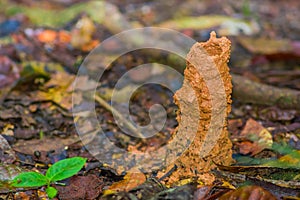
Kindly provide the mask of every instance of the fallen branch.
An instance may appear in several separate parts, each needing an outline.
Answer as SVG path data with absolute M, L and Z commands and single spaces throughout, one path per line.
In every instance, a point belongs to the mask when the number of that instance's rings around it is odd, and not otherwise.
M 289 108 L 300 109 L 300 91 L 295 90 L 286 88 L 280 88 L 261 83 L 255 82 L 242 76 L 238 75 L 232 74 L 233 88 L 233 97 L 242 102 L 247 103 L 252 103 L 262 105 L 266 105 L 273 106 L 275 105 L 281 108 Z

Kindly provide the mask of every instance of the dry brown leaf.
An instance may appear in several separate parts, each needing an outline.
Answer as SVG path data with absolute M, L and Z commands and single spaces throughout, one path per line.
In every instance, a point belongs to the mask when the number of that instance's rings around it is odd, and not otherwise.
M 76 142 L 79 140 L 77 136 L 73 136 L 75 137 L 64 138 L 60 138 L 56 137 L 55 138 L 45 137 L 42 139 L 21 140 L 14 144 L 13 149 L 15 151 L 30 155 L 34 154 L 35 151 L 46 152 L 53 150 L 57 150 L 62 149 L 67 146 Z
M 16 157 L 15 158 L 15 153 L 12 149 L 7 140 L 1 135 L 0 136 L 0 156 L 1 154 L 0 158 L 1 164 L 2 162 L 5 163 L 13 163 L 15 161 Z
M 231 109 L 231 95 L 232 89 L 231 78 L 227 64 L 230 56 L 230 42 L 226 37 L 216 38 L 216 35 L 213 31 L 209 40 L 203 43 L 196 43 L 191 49 L 187 56 L 187 60 L 198 65 L 197 67 L 188 62 L 184 74 L 185 76 L 182 88 L 176 92 L 174 96 L 175 102 L 179 107 L 180 113 L 177 117 L 179 124 L 177 128 L 177 135 L 181 132 L 186 132 L 186 128 L 179 127 L 189 127 L 193 124 L 195 120 L 193 116 L 197 116 L 197 110 L 199 110 L 200 118 L 198 126 L 191 130 L 197 132 L 194 139 L 189 147 L 171 166 L 167 167 L 166 172 L 172 169 L 175 163 L 177 168 L 166 181 L 167 184 L 173 184 L 185 178 L 194 177 L 205 184 L 210 184 L 214 179 L 212 174 L 209 179 L 203 178 L 212 169 L 216 167 L 214 163 L 225 165 L 229 165 L 232 161 L 232 153 L 231 149 L 232 145 L 228 137 L 227 125 L 226 118 Z M 223 82 L 225 92 L 224 103 L 220 100 L 215 100 L 216 104 L 212 105 L 212 96 L 204 79 L 198 72 L 202 70 L 206 70 L 209 63 L 214 63 L 214 67 L 218 69 L 220 76 L 213 76 L 211 71 L 207 71 L 210 81 L 216 79 L 221 78 Z M 213 105 L 219 112 L 224 111 L 225 114 L 223 123 L 216 123 L 211 120 Z M 209 131 L 209 127 L 213 124 L 215 130 L 220 130 L 221 134 L 217 136 L 214 132 Z M 187 135 L 192 135 L 195 133 L 184 133 Z M 202 153 L 206 151 L 204 158 Z M 220 86 L 214 85 L 215 88 Z M 211 148 L 207 147 L 212 144 Z M 213 69 L 211 65 L 209 69 Z
M 122 191 L 129 191 L 145 182 L 146 180 L 146 176 L 142 173 L 132 172 L 128 172 L 124 177 L 124 179 L 118 182 L 113 183 L 109 188 L 108 190 L 104 191 L 104 194 L 108 195 L 109 194 Z
M 249 119 L 248 119 L 244 128 L 240 134 L 240 138 L 242 139 L 249 140 L 247 141 L 242 142 L 238 145 L 240 149 L 240 153 L 245 154 L 249 154 L 250 152 L 252 156 L 260 152 L 266 148 L 268 148 L 272 147 L 273 142 L 271 133 L 260 124 L 253 119 L 251 118 Z

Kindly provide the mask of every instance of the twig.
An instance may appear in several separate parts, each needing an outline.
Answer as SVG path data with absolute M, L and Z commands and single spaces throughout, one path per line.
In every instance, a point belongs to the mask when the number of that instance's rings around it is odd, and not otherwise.
M 136 137 L 138 137 L 144 142 L 146 141 L 143 135 L 142 134 L 133 124 L 123 117 L 121 113 L 120 113 L 114 108 L 105 101 L 102 97 L 97 94 L 95 96 L 95 100 L 104 108 L 110 112 L 114 114 L 114 116 L 118 118 L 121 122 L 122 124 L 120 125 L 123 125 L 130 131 L 136 135 Z

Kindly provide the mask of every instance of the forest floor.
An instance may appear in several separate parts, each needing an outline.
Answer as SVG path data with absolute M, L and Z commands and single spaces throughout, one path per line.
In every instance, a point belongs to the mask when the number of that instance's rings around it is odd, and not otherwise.
M 53 185 L 58 191 L 57 199 L 216 199 L 236 199 L 244 195 L 246 199 L 279 199 L 300 199 L 300 22 L 300 1 L 293 0 L 279 1 L 263 0 L 244 1 L 222 0 L 198 1 L 194 0 L 184 1 L 174 0 L 170 1 L 112 0 L 103 4 L 82 0 L 52 0 L 46 1 L 24 0 L 0 1 L 0 175 L 0 199 L 47 199 L 45 187 L 35 188 L 10 188 L 6 183 L 21 171 L 38 171 L 44 173 L 51 164 L 64 159 L 78 156 L 87 158 L 87 164 L 77 175 L 63 181 L 66 185 Z M 82 124 L 81 117 L 89 116 L 88 109 L 95 108 L 96 118 L 104 134 L 116 147 L 130 151 L 153 151 L 167 144 L 178 125 L 176 118 L 178 108 L 173 100 L 174 93 L 168 88 L 153 84 L 146 84 L 138 88 L 130 99 L 129 111 L 132 119 L 142 125 L 147 125 L 151 120 L 148 113 L 152 105 L 157 104 L 163 105 L 167 118 L 164 125 L 157 134 L 144 140 L 125 133 L 116 123 L 109 104 L 114 88 L 118 88 L 118 101 L 125 100 L 132 87 L 115 86 L 122 76 L 134 67 L 151 62 L 161 63 L 172 67 L 182 74 L 185 67 L 185 60 L 160 50 L 153 52 L 145 50 L 136 50 L 118 57 L 103 74 L 99 82 L 91 80 L 84 76 L 77 80 L 77 91 L 73 93 L 72 86 L 79 68 L 91 51 L 105 40 L 124 30 L 151 26 L 174 29 L 199 42 L 207 41 L 211 31 L 216 31 L 218 37 L 225 36 L 231 41 L 231 55 L 228 65 L 232 76 L 233 88 L 231 112 L 228 117 L 228 127 L 229 137 L 232 143 L 232 157 L 234 161 L 231 166 L 219 166 L 210 173 L 215 179 L 211 184 L 205 184 L 190 177 L 169 186 L 163 181 L 173 175 L 171 170 L 159 179 L 156 172 L 122 173 L 121 166 L 116 168 L 100 159 L 90 146 L 83 145 L 87 141 L 79 136 L 81 126 L 92 132 L 95 128 L 94 124 Z M 147 82 L 150 76 L 157 76 L 176 88 L 181 87 L 182 81 L 157 66 L 153 72 L 144 67 L 128 75 L 129 79 L 135 83 Z M 81 101 L 92 89 L 96 89 L 98 96 L 94 107 L 88 101 L 76 110 L 74 101 Z M 119 154 L 113 151 L 101 156 L 106 160 L 118 159 Z M 112 52 L 120 47 L 112 40 L 107 50 Z M 120 114 L 125 114 L 126 105 L 116 110 Z M 89 62 L 102 62 L 90 56 Z

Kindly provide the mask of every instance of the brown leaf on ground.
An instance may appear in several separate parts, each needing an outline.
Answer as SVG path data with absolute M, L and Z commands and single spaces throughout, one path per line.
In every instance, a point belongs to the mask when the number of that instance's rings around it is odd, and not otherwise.
M 273 142 L 271 133 L 260 124 L 253 119 L 251 117 L 246 123 L 245 127 L 244 128 L 240 134 L 240 139 L 245 140 L 238 144 L 240 151 L 240 153 L 244 154 L 248 154 L 251 153 L 251 155 L 255 155 L 263 150 L 272 146 Z
M 0 161 L 4 163 L 10 163 L 14 162 L 16 158 L 15 156 L 15 152 L 14 152 L 9 144 L 5 138 L 1 135 L 0 136 Z
M 223 195 L 218 199 L 221 200 L 226 200 L 230 199 L 235 200 L 233 199 L 244 200 L 276 200 L 276 197 L 266 190 L 258 186 L 244 186 L 246 187 L 242 187 L 234 191 L 231 191 Z
M 15 62 L 14 62 L 9 58 L 6 56 L 4 56 L 0 55 L 0 102 L 4 100 L 6 96 L 13 87 L 14 86 L 14 82 L 20 78 L 20 72 L 18 67 Z
M 207 42 L 201 43 L 196 43 L 191 49 L 187 57 L 188 63 L 184 73 L 185 77 L 182 88 L 176 92 L 174 96 L 175 102 L 179 107 L 180 113 L 177 117 L 179 124 L 176 135 L 184 133 L 187 137 L 196 134 L 194 139 L 186 151 L 173 163 L 178 167 L 165 182 L 168 184 L 172 184 L 184 178 L 196 177 L 205 184 L 211 184 L 214 179 L 213 175 L 206 179 L 204 175 L 212 169 L 216 167 L 214 163 L 222 163 L 222 165 L 228 165 L 232 162 L 231 153 L 232 144 L 228 137 L 226 118 L 231 109 L 231 90 L 232 92 L 231 78 L 227 64 L 230 54 L 230 42 L 226 37 L 216 38 L 216 34 L 212 31 L 211 37 Z M 212 119 L 214 108 L 218 111 L 221 119 L 216 121 Z M 214 91 L 209 90 L 208 81 L 213 85 Z M 221 78 L 222 82 L 223 92 L 217 81 Z M 167 168 L 166 172 L 170 171 L 175 166 L 172 165 Z M 216 67 L 219 72 L 219 76 L 213 72 Z M 192 65 L 191 62 L 196 64 L 197 66 Z M 199 74 L 199 72 L 208 74 Z M 190 128 L 190 132 L 186 131 Z
M 91 175 L 83 176 L 75 176 L 70 179 L 70 184 L 67 186 L 56 186 L 57 190 L 58 188 L 59 199 L 63 200 L 84 199 L 96 199 L 102 191 L 103 183 L 103 181 L 99 179 L 96 175 L 90 174 Z
M 15 144 L 14 143 L 13 149 L 18 152 L 21 152 L 25 154 L 33 155 L 35 151 L 45 151 L 47 152 L 53 150 L 63 149 L 64 147 L 74 143 L 74 142 L 78 141 L 78 137 L 76 136 L 72 137 L 66 138 L 60 138 L 56 137 L 52 138 L 48 137 L 44 137 L 43 139 L 20 140 Z
M 134 173 L 128 172 L 124 177 L 124 179 L 118 182 L 113 183 L 109 188 L 109 189 L 104 192 L 104 194 L 108 194 L 123 191 L 129 191 L 144 183 L 146 180 L 146 176 L 142 173 L 132 172 Z
M 60 72 L 52 75 L 50 81 L 47 82 L 44 86 L 44 90 L 40 90 L 36 92 L 31 93 L 31 95 L 34 100 L 41 101 L 45 101 L 50 100 L 56 103 L 67 110 L 70 110 L 72 106 L 72 84 L 75 79 L 75 76 L 64 72 Z

